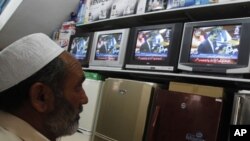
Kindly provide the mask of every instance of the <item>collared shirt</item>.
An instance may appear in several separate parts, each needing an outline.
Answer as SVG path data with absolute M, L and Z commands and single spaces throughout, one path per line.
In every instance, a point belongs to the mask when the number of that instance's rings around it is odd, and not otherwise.
M 29 124 L 23 120 L 11 114 L 1 111 L 0 112 L 0 140 L 3 141 L 49 141 L 49 140 L 35 129 Z

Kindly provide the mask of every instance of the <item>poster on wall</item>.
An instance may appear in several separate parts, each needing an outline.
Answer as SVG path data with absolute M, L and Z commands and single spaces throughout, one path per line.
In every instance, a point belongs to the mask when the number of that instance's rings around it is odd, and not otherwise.
M 1 30 L 4 26 L 15 11 L 19 5 L 20 5 L 23 0 L 0 0 L 0 32 Z

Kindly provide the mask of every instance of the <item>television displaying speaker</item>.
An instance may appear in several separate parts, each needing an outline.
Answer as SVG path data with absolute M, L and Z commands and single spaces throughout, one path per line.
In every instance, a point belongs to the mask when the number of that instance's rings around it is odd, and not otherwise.
M 88 67 L 89 63 L 89 60 L 91 48 L 92 43 L 93 33 L 89 33 L 91 32 L 87 33 L 80 33 L 76 35 L 72 35 L 70 38 L 68 51 L 81 63 L 83 67 Z
M 173 23 L 171 24 L 167 24 L 155 25 L 136 27 L 131 30 L 130 39 L 130 44 L 128 45 L 126 63 L 125 68 L 128 69 L 149 70 L 160 71 L 175 71 L 177 67 L 179 51 L 180 47 L 182 32 L 183 23 Z
M 183 37 L 182 41 L 179 61 L 178 65 L 178 69 L 185 71 L 202 72 L 216 73 L 227 74 L 241 74 L 250 73 L 250 42 L 249 38 L 250 28 L 250 18 L 237 18 L 233 19 L 225 19 L 208 21 L 194 22 L 185 23 Z
M 125 28 L 127 29 L 120 29 L 104 31 L 94 32 L 93 44 L 90 58 L 90 62 L 89 67 L 91 68 L 95 68 L 110 69 L 110 67 L 117 69 L 122 69 L 124 64 L 125 55 L 127 44 L 129 33 L 130 28 Z

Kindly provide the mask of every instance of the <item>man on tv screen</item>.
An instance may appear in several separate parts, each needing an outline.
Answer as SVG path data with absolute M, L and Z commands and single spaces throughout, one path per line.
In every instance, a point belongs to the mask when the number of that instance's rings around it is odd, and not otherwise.
M 218 32 L 216 30 L 212 30 L 208 35 L 207 39 L 204 40 L 198 47 L 198 53 L 200 54 L 204 53 L 207 54 L 211 54 L 216 52 L 217 51 L 216 48 L 216 41 L 218 36 Z
M 232 38 L 230 34 L 229 34 L 227 30 L 225 30 L 220 26 L 217 27 L 213 28 L 208 34 L 206 39 L 198 46 L 198 53 L 201 54 L 230 54 L 231 51 L 232 53 L 232 48 L 230 43 L 227 42 L 233 39 Z

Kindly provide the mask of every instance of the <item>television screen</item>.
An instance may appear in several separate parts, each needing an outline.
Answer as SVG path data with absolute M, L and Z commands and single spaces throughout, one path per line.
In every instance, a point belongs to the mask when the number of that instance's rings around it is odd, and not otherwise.
M 90 62 L 89 67 L 93 69 L 110 69 L 110 67 L 117 69 L 122 69 L 124 64 L 125 55 L 127 46 L 128 37 L 130 29 L 129 28 L 125 28 L 123 29 L 119 29 L 103 31 L 98 31 L 94 33 L 93 43 L 90 58 Z
M 171 28 L 161 28 L 163 29 L 147 30 L 139 31 L 137 35 L 137 40 L 135 48 L 135 55 L 134 53 L 135 60 L 142 61 L 148 60 L 157 61 L 162 61 L 167 59 L 168 53 L 168 48 L 170 44 L 170 36 L 172 31 Z
M 110 34 L 100 34 L 98 37 L 98 39 L 96 47 L 95 56 L 95 60 L 102 60 L 117 61 L 120 50 L 122 35 L 122 33 L 114 33 Z
M 76 59 L 81 60 L 85 59 L 86 57 L 86 55 L 88 47 L 89 37 L 77 37 L 73 39 L 71 47 L 72 47 L 71 51 L 69 52 L 74 55 Z
M 207 64 L 237 64 L 238 62 L 238 56 L 240 44 L 240 37 L 241 25 L 237 24 L 238 25 L 225 25 L 215 26 L 199 27 L 195 27 L 193 30 L 192 40 L 190 52 L 190 62 L 196 63 Z
M 88 66 L 90 50 L 92 39 L 92 34 L 90 33 L 83 33 L 85 34 L 72 35 L 70 39 L 69 46 L 70 44 L 68 51 L 78 60 L 82 63 L 82 66 Z
M 179 61 L 178 65 L 178 69 L 186 71 L 203 72 L 208 72 L 220 74 L 239 74 L 250 73 L 250 42 L 249 38 L 250 28 L 250 18 L 236 18 L 234 19 L 223 19 L 207 21 L 189 22 L 185 23 L 180 53 Z
M 152 25 L 137 27 L 133 28 L 130 37 L 130 44 L 128 45 L 127 54 L 126 69 L 139 69 L 147 70 L 170 71 L 175 71 L 177 66 L 178 60 L 178 56 L 180 47 L 183 23 L 173 23 L 171 24 Z

